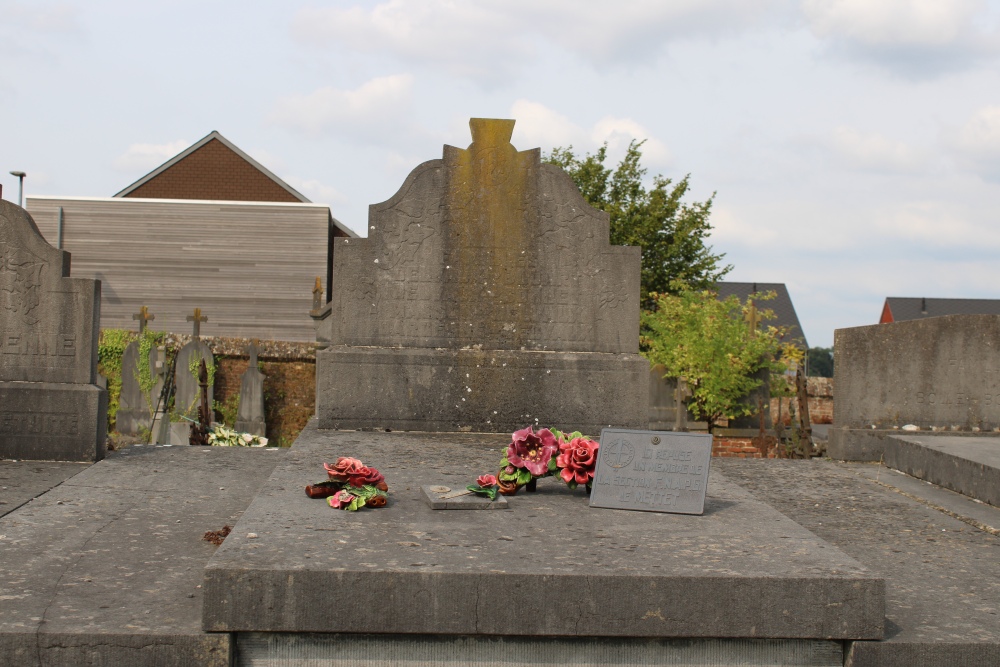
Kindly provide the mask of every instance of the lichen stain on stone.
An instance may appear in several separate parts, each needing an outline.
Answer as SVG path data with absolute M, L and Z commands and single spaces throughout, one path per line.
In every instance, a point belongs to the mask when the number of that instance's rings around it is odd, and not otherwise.
M 470 122 L 473 142 L 468 149 L 450 151 L 447 205 L 451 220 L 448 244 L 451 264 L 457 269 L 457 283 L 453 291 L 459 326 L 454 333 L 471 343 L 484 343 L 492 349 L 518 349 L 529 344 L 535 286 L 536 247 L 533 228 L 537 226 L 537 207 L 528 205 L 536 199 L 538 151 L 519 152 L 510 143 L 515 121 L 472 118 Z

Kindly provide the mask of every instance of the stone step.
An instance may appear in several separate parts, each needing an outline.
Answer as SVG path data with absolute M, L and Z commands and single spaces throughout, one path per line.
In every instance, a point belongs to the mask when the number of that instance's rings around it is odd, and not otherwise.
M 884 448 L 884 464 L 889 467 L 995 506 L 1000 506 L 1000 438 L 989 436 L 928 435 L 894 435 L 889 438 Z
M 203 621 L 206 631 L 455 635 L 693 638 L 876 639 L 883 637 L 885 586 L 882 578 L 714 471 L 711 475 L 704 516 L 690 516 L 589 508 L 583 488 L 572 492 L 555 479 L 541 479 L 537 493 L 509 497 L 510 509 L 502 512 L 434 511 L 421 499 L 421 484 L 463 487 L 482 473 L 495 471 L 509 437 L 487 434 L 434 434 L 319 431 L 313 423 L 304 431 L 205 570 Z M 353 456 L 384 472 L 392 496 L 388 507 L 347 513 L 305 496 L 304 486 L 324 479 L 322 464 L 340 456 Z

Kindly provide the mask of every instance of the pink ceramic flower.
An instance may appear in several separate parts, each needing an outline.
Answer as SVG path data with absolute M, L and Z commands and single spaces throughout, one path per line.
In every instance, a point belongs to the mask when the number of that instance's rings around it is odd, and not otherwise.
M 340 457 L 335 464 L 331 465 L 324 462 L 324 466 L 331 480 L 335 481 L 346 482 L 350 473 L 364 467 L 361 461 L 357 459 L 348 457 Z
M 513 433 L 513 442 L 508 446 L 507 457 L 510 464 L 514 466 L 527 469 L 534 476 L 539 477 L 547 474 L 549 460 L 558 450 L 559 446 L 555 437 L 548 429 L 542 428 L 536 435 L 530 426 Z
M 343 490 L 341 490 L 327 499 L 330 506 L 336 509 L 345 509 L 354 500 L 354 496 Z
M 491 488 L 497 484 L 497 478 L 493 475 L 489 474 L 479 475 L 476 482 L 480 488 Z
M 570 483 L 585 484 L 593 479 L 599 445 L 596 441 L 585 438 L 575 438 L 571 441 L 560 443 L 556 464 L 561 469 L 560 475 L 565 482 Z

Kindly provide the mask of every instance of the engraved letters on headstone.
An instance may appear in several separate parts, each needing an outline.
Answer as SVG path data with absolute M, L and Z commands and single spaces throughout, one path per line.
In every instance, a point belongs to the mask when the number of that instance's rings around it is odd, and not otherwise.
M 603 429 L 590 501 L 592 507 L 687 514 L 703 514 L 712 447 L 712 436 L 708 434 L 679 433 L 663 431 L 641 431 L 618 429 Z

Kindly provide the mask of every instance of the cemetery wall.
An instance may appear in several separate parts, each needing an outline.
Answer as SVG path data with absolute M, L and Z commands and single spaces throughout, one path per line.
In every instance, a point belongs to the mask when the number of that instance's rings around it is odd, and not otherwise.
M 833 378 L 807 377 L 807 391 L 811 422 L 815 424 L 829 424 L 833 423 L 834 398 L 833 393 L 834 385 Z M 776 420 L 779 413 L 779 402 L 782 418 L 787 427 L 790 423 L 789 403 L 796 399 L 792 397 L 783 397 L 779 398 L 772 398 L 770 408 L 772 420 Z

